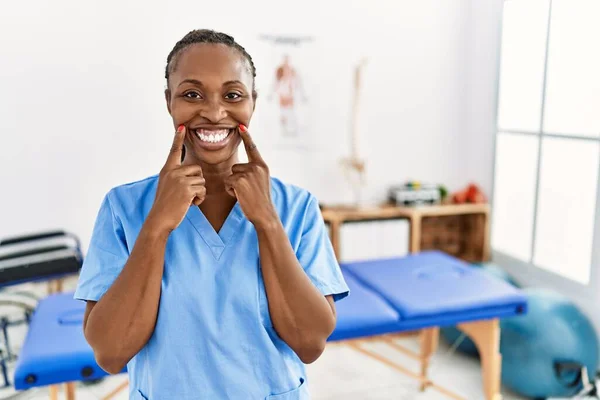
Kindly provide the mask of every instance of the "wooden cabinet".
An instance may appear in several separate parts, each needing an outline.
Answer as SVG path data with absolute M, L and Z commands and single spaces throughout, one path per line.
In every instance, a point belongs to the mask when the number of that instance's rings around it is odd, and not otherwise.
M 489 229 L 489 204 L 461 204 L 411 207 L 385 206 L 365 208 L 332 207 L 322 206 L 323 217 L 330 230 L 330 236 L 338 261 L 343 262 L 363 258 L 380 258 L 401 255 L 408 252 L 437 249 L 470 262 L 479 262 L 488 261 L 490 256 Z M 357 228 L 362 224 L 364 229 Z

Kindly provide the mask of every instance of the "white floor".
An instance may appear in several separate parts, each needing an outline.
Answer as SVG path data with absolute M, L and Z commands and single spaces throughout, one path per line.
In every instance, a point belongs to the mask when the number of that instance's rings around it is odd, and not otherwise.
M 418 382 L 381 363 L 342 345 L 332 343 L 318 361 L 308 366 L 308 381 L 313 400 L 372 400 L 449 399 L 431 388 L 424 392 L 418 392 Z M 449 346 L 442 340 L 438 351 L 432 359 L 429 376 L 438 384 L 470 400 L 484 399 L 482 389 L 481 372 L 478 360 L 464 355 L 449 352 Z M 95 384 L 78 384 L 77 400 L 93 400 L 100 399 L 128 378 L 124 375 L 109 377 Z M 411 370 L 417 372 L 418 366 L 417 362 L 383 344 L 369 343 L 367 347 Z M 0 399 L 12 398 L 38 400 L 49 399 L 48 389 L 41 389 L 18 394 L 11 388 L 0 389 Z M 18 349 L 25 335 L 25 327 L 15 327 L 10 330 L 11 347 Z M 43 295 L 44 285 L 29 285 L 25 287 L 15 288 L 10 290 L 30 290 Z M 417 342 L 415 338 L 398 339 L 403 345 L 416 349 Z M 522 400 L 519 396 L 503 391 L 504 400 Z M 128 399 L 126 389 L 113 398 L 119 400 Z M 15 309 L 0 308 L 0 315 L 15 313 Z M 73 287 L 74 281 L 69 281 L 65 288 Z

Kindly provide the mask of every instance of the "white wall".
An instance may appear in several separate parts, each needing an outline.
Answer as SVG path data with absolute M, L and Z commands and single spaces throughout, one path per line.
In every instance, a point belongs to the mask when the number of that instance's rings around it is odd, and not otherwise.
M 362 55 L 368 56 L 360 120 L 362 141 L 368 162 L 369 201 L 383 201 L 388 186 L 410 179 L 446 184 L 453 191 L 473 179 L 486 180 L 489 172 L 489 139 L 479 141 L 485 152 L 474 157 L 478 145 L 465 145 L 466 140 L 473 140 L 477 124 L 488 126 L 487 116 L 482 115 L 479 123 L 468 122 L 472 111 L 481 104 L 467 101 L 469 96 L 488 100 L 488 78 L 495 78 L 491 70 L 477 74 L 477 83 L 486 85 L 480 97 L 470 75 L 476 68 L 466 62 L 474 54 L 470 46 L 487 47 L 469 38 L 473 23 L 471 1 L 414 0 L 330 2 L 305 0 L 292 5 L 277 1 L 256 1 L 204 2 L 185 0 L 157 3 L 138 0 L 120 1 L 37 0 L 2 4 L 0 12 L 0 179 L 0 237 L 60 227 L 79 234 L 86 246 L 101 197 L 110 187 L 156 173 L 160 169 L 171 142 L 173 129 L 163 101 L 165 58 L 176 41 L 191 29 L 207 27 L 232 33 L 256 59 L 259 90 L 266 85 L 267 54 L 257 35 L 267 33 L 293 33 L 313 35 L 317 40 L 315 63 L 320 90 L 312 95 L 318 102 L 318 110 L 311 118 L 319 133 L 317 151 L 303 154 L 269 147 L 269 127 L 258 103 L 252 130 L 274 174 L 312 190 L 323 202 L 348 202 L 352 197 L 337 162 L 346 153 L 353 67 Z
M 497 91 L 501 38 L 502 8 L 505 0 L 471 0 L 470 19 L 467 48 L 469 53 L 467 66 L 468 70 L 467 105 L 467 113 L 464 141 L 465 165 L 464 175 L 472 179 L 479 184 L 488 196 L 492 196 L 494 156 L 494 145 L 496 129 Z

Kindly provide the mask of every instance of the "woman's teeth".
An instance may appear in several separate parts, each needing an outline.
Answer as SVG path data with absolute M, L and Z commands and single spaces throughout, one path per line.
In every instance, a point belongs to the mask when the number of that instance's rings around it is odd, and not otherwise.
M 214 130 L 197 129 L 196 134 L 199 138 L 201 140 L 205 142 L 213 143 L 217 143 L 223 141 L 228 135 L 229 131 L 228 129 Z

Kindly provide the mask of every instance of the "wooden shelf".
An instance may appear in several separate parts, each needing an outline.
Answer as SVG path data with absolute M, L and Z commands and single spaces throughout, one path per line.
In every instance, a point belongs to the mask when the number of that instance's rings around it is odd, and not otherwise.
M 359 208 L 339 206 L 322 206 L 322 214 L 325 222 L 329 224 L 332 243 L 338 259 L 341 245 L 339 232 L 341 224 L 350 221 L 364 221 L 400 218 L 408 219 L 410 224 L 410 239 L 409 248 L 411 252 L 434 249 L 442 250 L 471 262 L 477 262 L 488 261 L 490 256 L 489 229 L 490 208 L 488 204 L 450 204 L 428 206 L 406 207 L 387 205 Z
M 489 213 L 489 204 L 456 204 L 425 206 L 411 207 L 391 206 L 386 204 L 379 206 L 361 208 L 357 208 L 341 206 L 335 206 L 331 207 L 325 206 L 322 209 L 323 216 L 326 221 L 341 220 L 364 220 L 403 217 L 410 218 L 416 216 L 424 216 L 457 215 L 480 213 Z

